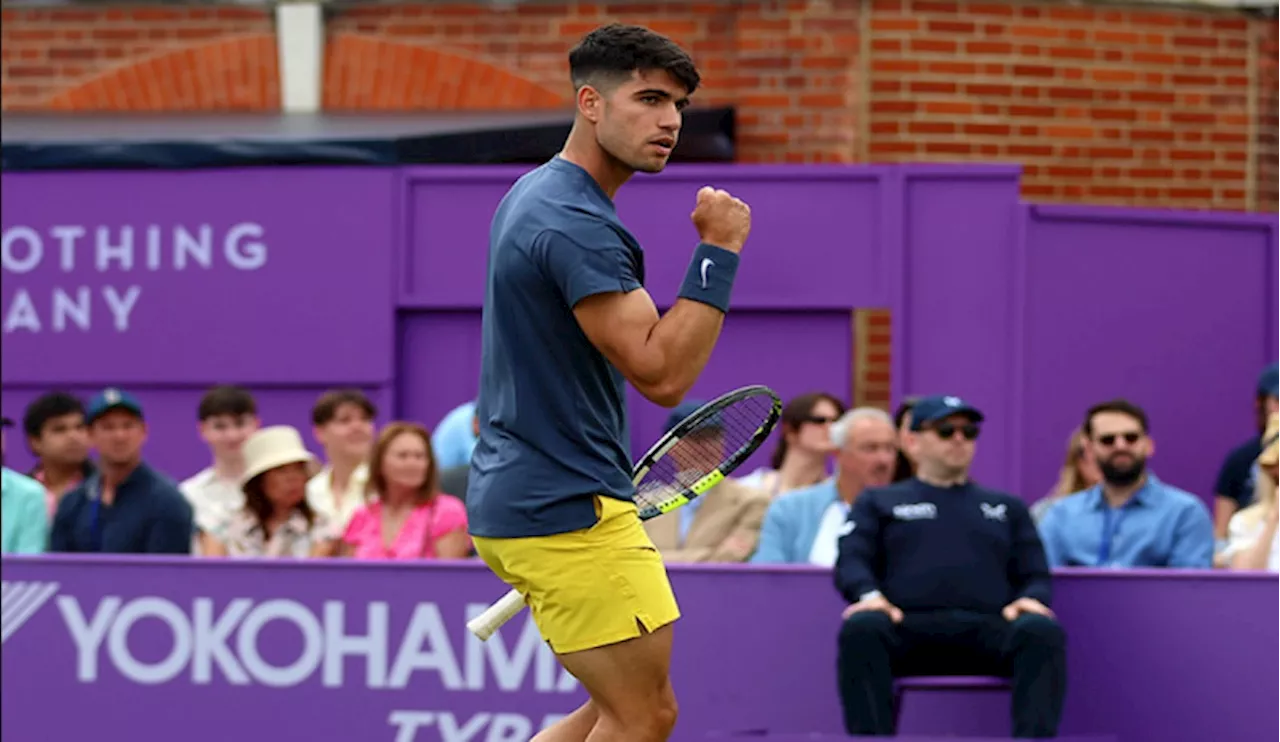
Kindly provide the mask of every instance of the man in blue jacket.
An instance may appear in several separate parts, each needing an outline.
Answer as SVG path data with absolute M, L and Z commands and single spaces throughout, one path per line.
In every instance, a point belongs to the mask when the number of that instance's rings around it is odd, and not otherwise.
M 1057 735 L 1066 685 L 1065 635 L 1049 607 L 1053 595 L 1044 551 L 1025 503 L 1011 495 L 982 488 L 967 477 L 984 417 L 978 410 L 955 396 L 923 397 L 914 408 L 912 424 L 904 442 L 917 462 L 916 476 L 887 487 L 866 490 L 855 500 L 842 536 L 834 575 L 837 589 L 850 602 L 839 637 L 839 688 L 847 732 L 862 735 L 894 735 L 893 684 L 897 676 L 994 674 L 1012 678 L 1012 736 L 1048 738 Z

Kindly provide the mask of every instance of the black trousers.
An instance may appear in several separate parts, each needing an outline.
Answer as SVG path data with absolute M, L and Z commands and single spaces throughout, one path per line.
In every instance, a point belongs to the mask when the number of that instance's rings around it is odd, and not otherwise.
M 1011 623 L 1000 616 L 957 611 L 906 614 L 901 624 L 895 624 L 880 610 L 854 613 L 841 626 L 837 659 L 838 685 L 848 734 L 890 736 L 894 735 L 894 677 L 926 675 L 995 675 L 1012 679 L 1012 737 L 1043 738 L 1057 736 L 1066 689 L 1065 633 L 1056 621 L 1042 616 L 1024 614 Z

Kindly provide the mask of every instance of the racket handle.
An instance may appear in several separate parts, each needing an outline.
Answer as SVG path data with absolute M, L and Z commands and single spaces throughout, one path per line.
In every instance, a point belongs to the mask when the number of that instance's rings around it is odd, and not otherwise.
M 503 625 L 521 611 L 525 605 L 524 597 L 517 591 L 513 589 L 490 607 L 467 623 L 468 630 L 480 640 L 485 641 Z

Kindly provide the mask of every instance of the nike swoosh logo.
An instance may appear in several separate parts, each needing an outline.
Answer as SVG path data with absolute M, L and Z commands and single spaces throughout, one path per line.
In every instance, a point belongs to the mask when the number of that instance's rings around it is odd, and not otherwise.
M 700 269 L 702 286 L 703 290 L 708 288 L 708 269 L 715 264 L 711 259 L 705 257 L 701 263 L 701 269 Z

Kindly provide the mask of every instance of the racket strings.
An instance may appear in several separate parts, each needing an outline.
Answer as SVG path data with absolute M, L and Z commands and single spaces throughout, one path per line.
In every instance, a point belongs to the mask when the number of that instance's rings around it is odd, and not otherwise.
M 679 433 L 679 440 L 657 460 L 637 485 L 635 501 L 638 508 L 661 508 L 664 504 L 681 497 L 692 497 L 700 493 L 692 491 L 701 481 L 731 463 L 739 463 L 758 446 L 757 438 L 774 405 L 773 398 L 765 393 L 736 399 L 700 420 L 691 428 Z

